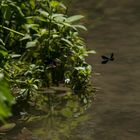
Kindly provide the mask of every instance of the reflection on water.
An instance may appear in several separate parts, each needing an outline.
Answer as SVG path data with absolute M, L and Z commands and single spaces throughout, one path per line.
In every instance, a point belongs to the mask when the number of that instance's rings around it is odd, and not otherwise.
M 100 86 L 101 90 L 97 94 L 96 99 L 92 106 L 88 110 L 85 114 L 78 117 L 72 117 L 69 109 L 63 110 L 62 113 L 64 115 L 58 117 L 48 118 L 48 116 L 44 116 L 34 117 L 30 118 L 24 126 L 20 123 L 16 126 L 20 132 L 10 132 L 9 136 L 11 136 L 18 133 L 18 139 L 27 140 L 25 139 L 50 140 L 139 140 L 140 138 L 140 93 L 140 72 L 139 74 L 140 66 L 139 64 L 140 60 L 140 11 L 139 13 L 140 1 L 138 0 L 88 0 L 84 1 L 76 0 L 67 0 L 72 4 L 71 8 L 73 13 L 83 14 L 87 17 L 83 20 L 83 24 L 86 24 L 89 30 L 85 35 L 89 48 L 94 49 L 98 52 L 95 56 L 91 56 L 88 60 L 90 64 L 94 66 L 94 71 L 102 74 L 99 76 L 95 76 L 93 80 L 96 86 Z M 115 55 L 115 60 L 105 65 L 101 65 L 101 55 L 107 55 L 113 52 Z M 66 116 L 71 116 L 70 119 Z
M 86 104 L 82 102 L 81 101 L 78 96 L 73 96 L 71 91 L 69 88 L 63 87 L 62 86 L 60 87 L 43 88 L 38 91 L 39 93 L 37 97 L 33 98 L 32 104 L 33 103 L 37 104 L 34 106 L 28 106 L 28 113 L 26 112 L 19 112 L 23 114 L 21 115 L 23 116 L 14 116 L 14 117 L 10 119 L 10 123 L 2 126 L 0 126 L 0 139 L 7 140 L 41 140 L 60 140 L 69 138 L 70 135 L 78 125 L 90 119 L 90 117 L 88 114 L 84 114 L 85 110 L 91 105 L 90 98 Z
M 68 139 L 71 133 L 78 125 L 79 124 L 89 119 L 89 116 L 87 115 L 83 115 L 78 117 L 73 118 L 69 117 L 70 118 L 60 117 L 50 117 L 43 115 L 45 116 L 32 117 L 27 121 L 22 124 L 18 124 L 14 130 L 9 132 L 6 137 L 9 140 L 59 140 Z

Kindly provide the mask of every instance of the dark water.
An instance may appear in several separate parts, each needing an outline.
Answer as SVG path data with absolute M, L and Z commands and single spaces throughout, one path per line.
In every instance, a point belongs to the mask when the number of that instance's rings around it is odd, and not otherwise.
M 96 98 L 94 102 L 91 107 L 87 110 L 85 114 L 78 117 L 65 119 L 61 117 L 53 117 L 47 120 L 47 116 L 42 116 L 31 118 L 28 122 L 23 125 L 17 124 L 16 132 L 11 131 L 6 139 L 37 140 L 140 140 L 140 10 L 139 12 L 140 4 L 140 0 L 88 0 L 84 1 L 76 0 L 69 0 L 69 4 L 71 5 L 71 12 L 77 14 L 82 14 L 86 16 L 83 22 L 88 28 L 88 32 L 84 34 L 87 42 L 88 48 L 96 50 L 97 54 L 89 57 L 88 60 L 93 67 L 94 72 L 93 77 L 94 86 L 100 87 L 99 91 L 96 94 Z M 105 65 L 101 64 L 101 55 L 108 55 L 113 52 L 115 55 L 115 60 L 106 64 Z M 100 75 L 95 74 L 100 72 Z M 19 134 L 16 137 L 15 134 Z
M 101 88 L 97 93 L 95 102 L 92 106 L 88 111 L 88 113 L 91 117 L 91 119 L 83 123 L 79 124 L 77 128 L 72 133 L 71 139 L 74 140 L 139 140 L 140 138 L 140 13 L 139 9 L 140 5 L 140 0 L 100 0 L 101 4 L 99 5 L 98 1 L 91 0 L 87 0 L 74 4 L 74 12 L 79 13 L 84 12 L 85 16 L 87 16 L 87 21 L 84 22 L 88 26 L 89 32 L 85 35 L 88 43 L 88 47 L 97 51 L 97 53 L 95 56 L 91 56 L 88 61 L 93 65 L 94 71 L 100 73 L 100 76 L 94 76 L 93 80 L 96 86 L 100 86 Z M 109 54 L 114 52 L 115 56 L 115 61 L 108 63 L 104 65 L 100 63 L 101 59 L 100 56 L 105 54 Z M 93 25 L 96 24 L 96 26 Z

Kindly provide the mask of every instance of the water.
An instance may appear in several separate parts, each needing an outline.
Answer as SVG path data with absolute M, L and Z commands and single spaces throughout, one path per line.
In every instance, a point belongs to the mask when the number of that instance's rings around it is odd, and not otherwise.
M 80 7 L 77 11 L 77 9 L 73 12 L 80 13 L 84 10 L 84 14 L 88 16 L 87 20 L 85 22 L 89 29 L 88 33 L 85 35 L 88 43 L 88 47 L 97 51 L 97 55 L 90 57 L 88 61 L 93 65 L 94 71 L 99 73 L 102 75 L 93 77 L 93 82 L 94 80 L 96 86 L 100 86 L 101 88 L 97 93 L 95 102 L 92 106 L 88 111 L 88 113 L 91 117 L 91 119 L 79 125 L 72 134 L 71 139 L 74 140 L 139 140 L 140 138 L 140 84 L 140 75 L 139 71 L 140 67 L 139 63 L 140 61 L 140 13 L 139 11 L 140 1 L 136 0 L 104 0 L 101 6 L 95 9 L 91 7 L 96 7 L 95 3 L 97 4 L 98 2 L 91 0 L 86 0 L 85 2 L 74 4 L 74 7 Z M 101 55 L 109 54 L 113 52 L 115 55 L 115 61 L 108 63 L 105 65 L 101 64 Z M 101 17 L 100 20 L 96 21 L 97 18 L 96 13 Z M 96 23 L 96 26 L 93 24 Z
M 100 73 L 100 75 L 93 74 L 93 78 L 94 86 L 101 88 L 96 94 L 96 98 L 94 102 L 90 108 L 84 114 L 79 117 L 72 118 L 72 117 L 67 118 L 59 117 L 53 117 L 48 119 L 48 117 L 44 115 L 30 118 L 27 123 L 21 124 L 19 121 L 16 125 L 16 129 L 8 133 L 7 139 L 18 139 L 29 140 L 33 139 L 42 140 L 139 140 L 140 138 L 140 77 L 140 72 L 139 74 L 140 66 L 139 64 L 140 60 L 140 13 L 139 9 L 140 5 L 140 0 L 88 0 L 84 1 L 76 0 L 70 0 L 72 11 L 70 12 L 77 14 L 83 14 L 87 17 L 82 21 L 88 28 L 88 32 L 84 34 L 88 45 L 88 48 L 97 50 L 97 54 L 89 57 L 88 61 L 93 67 L 95 73 Z M 101 64 L 101 55 L 108 55 L 113 52 L 115 55 L 115 60 L 106 64 L 105 65 Z

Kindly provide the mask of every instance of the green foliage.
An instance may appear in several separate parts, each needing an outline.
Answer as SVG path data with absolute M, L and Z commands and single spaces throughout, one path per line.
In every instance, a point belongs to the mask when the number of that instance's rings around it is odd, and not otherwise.
M 4 121 L 5 118 L 11 115 L 10 108 L 14 101 L 12 96 L 10 92 L 10 90 L 6 79 L 8 79 L 7 74 L 6 76 L 6 71 L 4 71 L 4 68 L 7 62 L 6 58 L 8 54 L 8 53 L 5 47 L 4 48 L 5 44 L 1 38 L 0 40 L 0 120 L 3 121 Z
M 16 0 L 1 0 L 0 5 L 0 55 L 2 55 L 1 59 L 1 68 L 7 76 L 7 80 L 9 81 L 13 96 L 17 99 L 20 97 L 26 100 L 30 100 L 35 93 L 37 93 L 38 89 L 44 87 L 49 87 L 53 85 L 58 85 L 62 83 L 71 88 L 82 100 L 82 101 L 87 100 L 89 94 L 87 89 L 88 89 L 91 70 L 91 66 L 85 61 L 85 57 L 90 53 L 86 50 L 86 46 L 83 39 L 79 34 L 79 30 L 86 30 L 86 28 L 82 25 L 77 24 L 77 21 L 84 17 L 80 15 L 76 15 L 69 17 L 67 15 L 67 9 L 63 3 L 53 0 L 30 0 L 26 1 Z
M 3 119 L 11 115 L 9 107 L 13 104 L 13 98 L 10 93 L 9 87 L 7 83 L 4 78 L 4 76 L 1 72 L 0 74 L 0 120 L 5 121 Z

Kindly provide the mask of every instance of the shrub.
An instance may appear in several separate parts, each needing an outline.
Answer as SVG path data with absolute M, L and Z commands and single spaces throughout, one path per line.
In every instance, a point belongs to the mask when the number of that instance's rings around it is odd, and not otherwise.
M 63 3 L 53 0 L 30 0 L 26 1 L 16 0 L 1 0 L 0 5 L 0 38 L 3 48 L 7 52 L 3 55 L 3 59 L 1 62 L 1 68 L 7 73 L 13 95 L 17 98 L 22 96 L 28 100 L 32 94 L 37 93 L 37 90 L 42 87 L 48 87 L 54 85 L 58 86 L 61 82 L 66 85 L 72 89 L 82 100 L 86 102 L 85 99 L 88 98 L 88 90 L 89 82 L 91 71 L 91 66 L 85 61 L 85 57 L 88 56 L 88 53 L 94 53 L 94 51 L 87 51 L 86 46 L 84 40 L 80 37 L 79 32 L 80 29 L 86 30 L 86 28 L 76 22 L 84 17 L 80 15 L 76 15 L 69 17 L 67 15 L 67 9 Z

